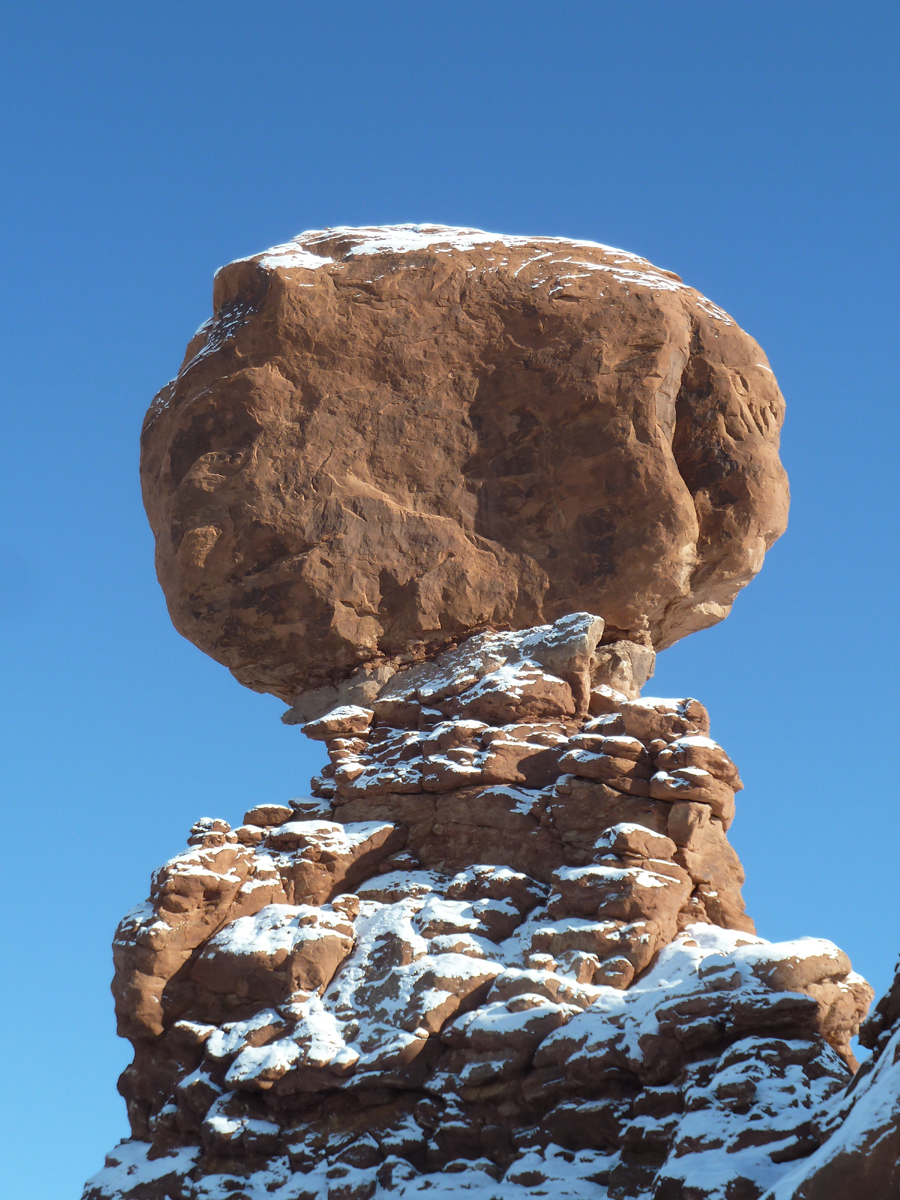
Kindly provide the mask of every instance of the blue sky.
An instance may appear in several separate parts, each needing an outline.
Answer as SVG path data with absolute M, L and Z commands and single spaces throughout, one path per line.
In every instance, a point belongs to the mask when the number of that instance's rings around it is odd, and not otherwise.
M 27 4 L 8 15 L 0 52 L 3 287 L 2 656 L 5 856 L 0 931 L 4 1049 L 3 1175 L 11 1194 L 46 1200 L 74 1196 L 127 1126 L 114 1081 L 130 1055 L 113 1033 L 109 942 L 119 916 L 146 895 L 151 870 L 182 847 L 190 823 L 203 814 L 237 821 L 251 804 L 303 794 L 321 753 L 279 722 L 280 703 L 249 693 L 173 631 L 154 577 L 152 540 L 140 505 L 136 442 L 151 396 L 176 372 L 188 337 L 209 314 L 212 276 L 218 265 L 323 225 L 429 221 L 598 240 L 643 254 L 710 295 L 763 344 L 789 403 L 782 451 L 794 492 L 791 526 L 726 623 L 661 655 L 654 693 L 700 697 L 746 782 L 732 836 L 749 874 L 744 895 L 764 937 L 829 936 L 882 991 L 900 948 L 897 769 L 897 331 L 898 9 L 886 3 L 539 3 L 225 3 Z

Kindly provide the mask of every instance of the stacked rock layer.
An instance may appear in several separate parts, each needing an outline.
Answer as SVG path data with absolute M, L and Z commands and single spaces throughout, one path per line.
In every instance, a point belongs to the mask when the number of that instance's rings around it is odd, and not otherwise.
M 470 638 L 435 661 L 396 674 L 370 707 L 338 707 L 305 728 L 327 746 L 330 764 L 313 783 L 313 798 L 252 809 L 239 827 L 206 818 L 192 828 L 188 849 L 155 873 L 149 900 L 125 917 L 115 939 L 115 992 L 121 1033 L 133 1042 L 136 1057 L 121 1079 L 133 1131 L 84 1190 L 87 1200 L 358 1200 L 392 1196 L 554 1197 L 755 1200 L 817 1162 L 853 1115 L 851 1040 L 868 1008 L 872 992 L 835 945 L 815 938 L 772 945 L 756 936 L 739 894 L 744 873 L 726 838 L 741 780 L 727 753 L 710 738 L 708 714 L 697 700 L 640 699 L 638 690 L 652 670 L 652 653 L 631 642 L 602 645 L 603 621 L 578 613 L 547 627 Z M 889 1045 L 895 1004 L 871 1035 Z

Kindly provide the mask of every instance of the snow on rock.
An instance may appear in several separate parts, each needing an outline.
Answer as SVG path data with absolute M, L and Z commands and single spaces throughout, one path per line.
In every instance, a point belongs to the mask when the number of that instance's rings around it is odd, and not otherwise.
M 900 965 L 892 985 L 862 1029 L 859 1041 L 873 1052 L 860 1069 L 848 1089 L 833 1094 L 830 1104 L 816 1118 L 819 1143 L 810 1155 L 795 1162 L 766 1195 L 765 1200 L 831 1200 L 839 1196 L 891 1197 L 900 1194 Z
M 116 993 L 121 1030 L 134 1043 L 135 1059 L 121 1079 L 133 1132 L 85 1189 L 84 1200 L 368 1200 L 382 1196 L 556 1197 L 733 1200 L 736 1196 L 789 1200 L 788 1179 L 808 1188 L 881 1144 L 869 1132 L 896 1128 L 893 1056 L 900 999 L 883 1000 L 868 1035 L 878 1053 L 853 1084 L 851 1044 L 872 994 L 840 949 L 818 937 L 772 944 L 756 936 L 739 897 L 743 873 L 727 840 L 720 796 L 741 786 L 734 763 L 709 735 L 709 714 L 695 699 L 629 699 L 610 684 L 599 619 L 578 614 L 554 625 L 517 633 L 481 634 L 428 664 L 398 672 L 370 707 L 341 705 L 312 723 L 331 758 L 311 798 L 251 809 L 240 827 L 206 817 L 191 829 L 188 848 L 154 874 L 149 900 L 127 914 L 116 933 Z M 634 789 L 663 770 L 695 791 Z

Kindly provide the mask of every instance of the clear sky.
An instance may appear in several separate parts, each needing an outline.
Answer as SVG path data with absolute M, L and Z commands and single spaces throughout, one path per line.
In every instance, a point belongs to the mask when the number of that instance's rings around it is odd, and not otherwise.
M 763 936 L 776 940 L 808 933 L 834 939 L 880 992 L 898 952 L 897 632 L 898 10 L 895 3 L 721 2 L 473 2 L 41 3 L 8 10 L 0 46 L 3 261 L 2 613 L 4 864 L 2 883 L 3 1177 L 10 1197 L 73 1199 L 127 1127 L 114 1081 L 130 1055 L 113 1034 L 110 940 L 119 916 L 146 896 L 151 870 L 181 848 L 192 820 L 207 814 L 238 822 L 247 806 L 303 793 L 321 752 L 279 722 L 280 702 L 250 693 L 173 631 L 153 574 L 153 543 L 141 508 L 137 469 L 139 425 L 152 395 L 177 371 L 187 339 L 209 314 L 213 271 L 222 264 L 323 225 L 433 222 L 598 240 L 643 254 L 705 292 L 763 344 L 789 403 L 782 451 L 795 494 L 790 528 L 725 623 L 662 654 L 654 694 L 698 696 L 746 780 L 732 837 L 749 874 L 744 896 Z

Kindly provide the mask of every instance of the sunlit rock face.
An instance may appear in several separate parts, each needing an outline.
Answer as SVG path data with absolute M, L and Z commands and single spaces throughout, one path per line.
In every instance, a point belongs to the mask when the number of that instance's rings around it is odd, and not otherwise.
M 777 452 L 784 403 L 764 354 L 728 315 L 678 278 L 637 256 L 585 241 L 504 236 L 434 225 L 315 231 L 217 273 L 213 315 L 191 342 L 178 378 L 161 390 L 147 414 L 142 441 L 143 496 L 157 542 L 157 569 L 176 628 L 250 687 L 294 702 L 312 689 L 334 688 L 361 671 L 389 673 L 483 629 L 524 629 L 581 609 L 604 614 L 607 640 L 625 639 L 658 649 L 722 619 L 786 524 L 788 490 Z

